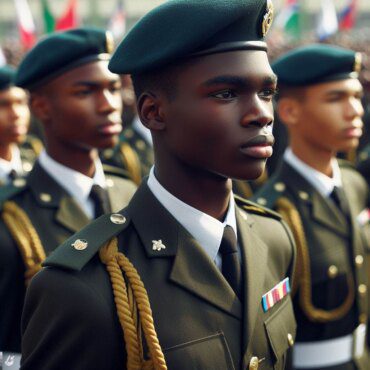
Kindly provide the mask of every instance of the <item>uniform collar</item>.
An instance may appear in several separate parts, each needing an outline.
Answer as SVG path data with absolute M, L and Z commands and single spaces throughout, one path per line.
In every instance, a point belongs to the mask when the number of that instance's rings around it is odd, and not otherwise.
M 151 146 L 149 147 L 153 147 L 152 137 L 151 134 L 150 130 L 145 127 L 144 126 L 140 120 L 139 116 L 137 115 L 136 115 L 132 123 L 132 129 L 138 133 L 141 137 L 143 137 L 147 144 Z
M 41 152 L 38 160 L 43 169 L 61 186 L 75 199 L 86 200 L 88 199 L 92 186 L 95 184 L 99 185 L 104 188 L 106 187 L 105 181 L 105 177 L 102 165 L 100 159 L 95 159 L 95 173 L 93 179 L 81 173 L 63 165 L 56 161 L 48 155 L 45 150 Z
M 22 175 L 23 173 L 22 163 L 21 158 L 20 151 L 17 145 L 12 145 L 11 151 L 12 153 L 12 157 L 10 161 L 8 161 L 2 158 L 0 158 L 0 179 L 6 182 L 8 182 L 8 178 L 11 171 L 14 170 L 18 175 Z
M 210 257 L 212 261 L 215 261 L 222 238 L 225 225 L 231 226 L 237 236 L 237 226 L 235 212 L 235 203 L 233 193 L 230 194 L 230 201 L 228 211 L 223 223 L 218 220 L 181 201 L 165 189 L 158 181 L 155 176 L 153 167 L 150 172 L 148 180 L 148 187 L 157 199 L 178 222 L 192 235 L 203 249 L 206 254 Z
M 284 154 L 284 160 L 292 167 L 308 182 L 324 197 L 328 197 L 332 192 L 335 187 L 342 187 L 342 183 L 340 169 L 337 161 L 334 157 L 331 162 L 333 173 L 333 177 L 329 177 L 308 165 L 297 157 L 290 148 L 287 148 Z

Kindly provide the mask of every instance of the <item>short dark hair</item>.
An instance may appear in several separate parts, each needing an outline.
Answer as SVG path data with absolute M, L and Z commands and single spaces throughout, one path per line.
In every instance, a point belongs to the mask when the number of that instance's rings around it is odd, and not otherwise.
M 303 101 L 305 97 L 305 93 L 306 91 L 305 86 L 289 86 L 282 84 L 278 84 L 278 93 L 276 96 L 276 100 L 278 101 L 282 98 L 291 98 L 295 99 L 299 101 Z

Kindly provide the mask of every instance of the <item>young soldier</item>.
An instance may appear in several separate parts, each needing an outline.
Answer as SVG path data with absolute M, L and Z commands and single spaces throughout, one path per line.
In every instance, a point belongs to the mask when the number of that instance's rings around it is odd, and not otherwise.
M 296 344 L 293 350 L 293 368 L 298 369 L 369 369 L 365 339 L 368 314 L 366 246 L 358 216 L 366 206 L 368 191 L 365 181 L 350 164 L 335 159 L 338 151 L 346 152 L 357 147 L 362 131 L 362 87 L 358 79 L 358 72 L 361 65 L 359 55 L 349 50 L 326 45 L 310 45 L 291 51 L 272 64 L 279 81 L 278 112 L 281 121 L 287 126 L 290 136 L 290 145 L 285 153 L 282 165 L 256 197 L 258 202 L 279 211 L 292 227 L 298 250 L 297 273 L 297 286 L 293 287 L 293 293 L 298 288 L 294 301 L 298 327 Z
M 293 267 L 294 244 L 280 216 L 256 205 L 233 197 L 230 178 L 254 179 L 262 173 L 266 160 L 272 153 L 270 128 L 273 118 L 272 97 L 275 91 L 276 79 L 270 68 L 263 38 L 271 24 L 272 6 L 270 2 L 258 0 L 173 0 L 155 9 L 137 24 L 117 50 L 109 67 L 117 73 L 132 73 L 138 101 L 138 112 L 144 125 L 152 132 L 156 165 L 125 210 L 104 216 L 64 243 L 46 262 L 47 268 L 35 277 L 29 290 L 23 318 L 23 369 L 141 369 L 145 368 L 164 369 L 284 369 L 287 351 L 294 341 L 295 325 L 288 283 Z
M 27 133 L 30 122 L 30 114 L 28 104 L 28 97 L 26 91 L 14 85 L 15 70 L 11 66 L 0 67 L 0 186 L 7 184 L 14 179 L 23 175 L 31 170 L 37 155 L 33 149 L 31 144 L 34 138 L 27 138 Z
M 116 143 L 121 127 L 120 77 L 108 71 L 109 51 L 106 33 L 96 29 L 78 29 L 55 34 L 38 43 L 23 60 L 17 72 L 16 81 L 21 87 L 31 90 L 31 109 L 43 125 L 46 139 L 46 151 L 42 152 L 32 171 L 26 179 L 16 179 L 13 184 L 3 188 L 1 193 L 0 256 L 0 351 L 20 352 L 20 320 L 26 286 L 44 258 L 61 243 L 84 226 L 92 219 L 102 213 L 120 209 L 127 204 L 135 189 L 135 185 L 124 178 L 115 170 L 104 171 L 98 156 L 97 149 L 112 147 Z

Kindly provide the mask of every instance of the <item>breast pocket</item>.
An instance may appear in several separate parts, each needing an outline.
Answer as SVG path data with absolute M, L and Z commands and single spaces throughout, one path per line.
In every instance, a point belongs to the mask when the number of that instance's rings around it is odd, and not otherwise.
M 274 368 L 276 370 L 284 369 L 288 349 L 293 346 L 296 333 L 296 325 L 291 298 L 288 295 L 281 304 L 265 322 L 265 326 L 269 342 L 275 359 Z
M 163 351 L 166 359 L 167 366 L 169 370 L 203 370 L 207 369 L 218 370 L 235 370 L 232 359 L 224 334 L 220 332 L 214 335 L 191 341 L 168 348 Z

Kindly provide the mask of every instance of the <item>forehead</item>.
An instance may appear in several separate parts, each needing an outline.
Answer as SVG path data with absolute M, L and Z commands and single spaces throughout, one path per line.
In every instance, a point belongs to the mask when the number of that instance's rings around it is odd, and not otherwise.
M 323 83 L 307 87 L 306 89 L 307 95 L 312 97 L 317 96 L 321 96 L 336 92 L 349 93 L 347 94 L 356 93 L 362 90 L 362 86 L 360 82 L 357 78 L 350 78 L 346 79 Z
M 14 86 L 12 86 L 8 88 L 3 90 L 0 90 L 0 100 L 5 100 L 10 101 L 15 100 L 24 99 L 27 95 L 26 91 L 21 88 Z
M 114 80 L 119 80 L 119 76 L 109 71 L 108 66 L 109 61 L 94 61 L 75 68 L 59 76 L 51 82 L 52 87 L 57 87 L 60 85 L 72 85 L 80 81 L 91 81 L 102 82 Z
M 265 78 L 269 76 L 275 76 L 270 66 L 266 52 L 254 50 L 243 50 L 241 51 L 237 51 L 214 54 L 192 59 L 180 73 L 182 75 L 186 78 L 191 77 L 198 78 L 201 80 L 207 80 L 222 75 L 230 75 L 253 79 L 254 78 Z

